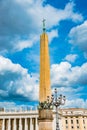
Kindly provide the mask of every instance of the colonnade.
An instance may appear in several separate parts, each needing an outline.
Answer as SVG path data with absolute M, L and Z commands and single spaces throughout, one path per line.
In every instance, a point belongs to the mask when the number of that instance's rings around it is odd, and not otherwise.
M 62 128 L 61 126 L 62 129 L 60 130 L 64 129 L 62 130 L 87 130 L 87 116 L 85 116 L 85 117 L 80 115 L 78 116 L 71 116 L 69 115 L 68 117 L 64 116 L 62 118 Z
M 2 120 L 2 129 L 0 130 L 38 130 L 38 118 L 24 118 L 26 117 L 22 118 L 18 117 L 20 118 L 6 118 L 8 119 L 4 118 Z
M 1 112 L 0 115 L 0 130 L 38 130 L 38 111 L 32 111 L 30 112 L 12 112 L 14 113 L 6 112 Z M 66 112 L 63 116 L 63 114 L 59 116 L 59 120 L 60 130 L 72 130 L 72 129 L 76 130 L 80 129 L 78 130 L 86 130 L 87 128 L 87 113 L 85 112 L 86 113 L 82 115 L 77 113 L 77 115 L 72 113 L 68 115 Z M 53 130 L 57 129 L 56 128 L 56 116 L 54 112 L 53 116 L 54 120 L 53 121 Z M 78 112 L 78 109 L 76 109 L 72 111 Z M 67 121 L 69 123 L 66 123 L 66 119 Z M 77 121 L 78 119 L 78 123 Z M 68 109 L 67 110 L 68 112 Z M 71 121 L 72 120 L 74 121 Z

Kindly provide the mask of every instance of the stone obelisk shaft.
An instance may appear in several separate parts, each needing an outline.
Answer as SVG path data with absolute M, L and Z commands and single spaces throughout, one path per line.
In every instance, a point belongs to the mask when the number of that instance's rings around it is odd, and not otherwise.
M 49 96 L 50 98 L 51 94 L 50 79 L 50 69 L 49 56 L 48 41 L 48 37 L 45 31 L 46 31 L 45 26 L 45 21 L 43 18 L 43 32 L 41 36 L 40 37 L 40 83 L 39 98 L 39 103 L 40 101 L 39 108 L 39 116 L 38 120 L 39 126 L 39 130 L 52 130 L 52 129 L 53 113 L 51 109 L 48 107 L 48 103 L 46 102 L 47 100 L 47 96 Z
M 40 37 L 40 86 L 39 97 L 39 101 L 42 102 L 46 101 L 47 100 L 47 96 L 50 96 L 51 95 L 50 80 L 50 65 L 49 56 L 48 41 L 48 37 L 46 33 L 44 31 Z

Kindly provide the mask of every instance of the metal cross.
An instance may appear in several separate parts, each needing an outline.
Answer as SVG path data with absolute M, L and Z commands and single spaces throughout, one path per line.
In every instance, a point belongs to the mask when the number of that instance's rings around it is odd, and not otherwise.
M 45 27 L 45 23 L 46 19 L 43 19 L 42 23 L 43 21 L 43 32 L 45 32 L 46 28 Z

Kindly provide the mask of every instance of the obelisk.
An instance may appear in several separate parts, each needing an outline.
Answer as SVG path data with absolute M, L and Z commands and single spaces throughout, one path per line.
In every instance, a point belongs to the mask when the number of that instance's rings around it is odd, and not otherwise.
M 45 19 L 43 19 L 43 32 L 41 36 L 40 37 L 40 80 L 39 95 L 39 101 L 42 102 L 46 101 L 47 100 L 47 96 L 50 96 L 51 94 L 50 79 L 50 65 L 49 56 L 48 41 L 48 35 L 46 33 L 45 23 Z
M 48 35 L 46 34 L 45 21 L 44 19 L 43 22 L 43 32 L 41 36 L 40 37 L 40 82 L 39 97 L 39 104 L 38 108 L 39 112 L 39 119 L 38 117 L 39 125 L 39 130 L 52 130 L 53 113 L 52 111 L 51 104 L 50 96 L 51 96 L 50 78 L 50 69 L 49 56 L 48 41 Z M 49 101 L 48 102 L 47 97 L 49 97 Z

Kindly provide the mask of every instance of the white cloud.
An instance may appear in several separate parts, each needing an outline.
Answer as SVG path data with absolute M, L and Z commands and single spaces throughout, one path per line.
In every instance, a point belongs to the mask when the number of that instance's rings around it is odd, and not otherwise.
M 83 21 L 85 22 L 83 23 L 82 24 L 75 27 L 71 29 L 71 30 L 69 34 L 69 40 L 70 38 L 69 42 L 74 45 L 79 47 L 81 49 L 86 53 L 87 53 L 87 34 L 86 36 L 87 32 L 87 21 Z
M 26 4 L 33 4 L 34 0 L 26 0 L 20 1 L 22 0 L 16 0 L 16 2 L 17 2 L 24 5 L 24 4 L 28 5 Z
M 16 51 L 20 51 L 24 49 L 25 48 L 30 48 L 34 45 L 32 44 L 37 44 L 35 43 L 39 42 L 39 36 L 37 35 L 32 36 L 34 35 L 30 35 L 28 39 L 24 40 L 20 39 L 15 39 L 15 41 L 17 45 L 16 47 L 14 44 L 14 50 Z M 14 42 L 14 41 L 13 40 L 13 42 Z
M 3 58 L 5 57 L 0 56 L 0 87 L 1 85 L 0 90 L 0 99 L 6 100 L 10 100 L 10 99 L 14 101 L 14 100 L 18 99 L 19 100 L 28 100 L 26 101 L 33 100 L 31 101 L 35 100 L 38 100 L 38 74 L 32 74 L 32 76 L 29 74 L 28 73 L 27 69 L 25 69 L 21 66 L 19 64 L 15 64 L 11 62 L 8 58 Z
M 72 67 L 70 63 L 66 62 L 62 62 L 59 64 L 53 64 L 51 67 L 51 82 L 52 86 L 56 87 L 55 86 L 61 87 L 62 86 L 67 87 L 71 86 L 69 87 L 77 87 L 78 85 L 82 86 L 83 84 L 83 86 L 87 85 L 87 63 L 85 63 L 81 66 L 78 66 Z
M 49 32 L 48 31 L 49 43 L 51 43 L 54 38 L 58 37 L 58 31 L 56 30 L 51 30 L 53 31 Z
M 14 102 L 2 102 L 4 103 L 0 102 L 0 108 L 11 108 L 16 107 L 16 103 Z
M 74 88 L 69 86 L 67 87 L 58 87 L 57 89 L 58 93 L 58 97 L 61 93 L 63 96 L 66 96 L 66 101 L 64 105 L 59 107 L 63 108 L 87 108 L 87 100 L 82 99 L 81 96 L 82 94 L 83 96 L 82 90 L 83 92 L 84 87 L 79 87 L 79 86 L 76 88 Z M 52 92 L 54 95 L 54 89 L 53 87 Z
M 66 57 L 64 59 L 68 61 L 74 63 L 72 62 L 76 62 L 75 61 L 78 57 L 78 55 L 76 54 L 68 54 L 70 55 L 66 55 Z
M 20 71 L 22 75 L 26 74 L 27 72 L 27 70 L 22 68 L 21 65 L 17 64 L 13 64 L 11 61 L 10 59 L 9 61 L 9 59 L 2 56 L 0 56 L 0 74 L 4 75 L 3 74 L 7 71 L 9 72 L 10 71 L 14 73 L 16 72 L 20 73 Z
M 40 42 L 40 38 L 39 35 L 33 35 L 29 36 L 29 39 L 25 40 L 18 39 L 20 40 L 17 39 L 16 41 L 15 41 L 17 45 L 18 46 L 14 46 L 14 50 L 17 51 L 17 50 L 20 51 L 24 49 L 25 48 L 30 48 L 35 44 Z M 56 30 L 52 30 L 49 32 L 47 32 L 49 39 L 49 43 L 51 43 L 54 38 L 58 37 L 58 31 Z M 13 40 L 13 42 L 14 42 L 14 41 Z
M 64 107 L 71 108 L 87 108 L 87 100 L 81 99 L 82 98 L 78 98 L 74 100 L 73 99 L 71 100 L 66 100 L 66 102 L 64 106 Z
M 76 98 L 77 97 L 77 93 L 83 90 L 83 87 L 79 87 L 75 88 L 69 86 L 67 87 L 62 87 L 58 88 L 58 93 L 62 94 L 60 93 L 62 93 L 67 96 L 68 100 L 69 99 L 73 97 L 69 97 L 74 94 L 75 95 L 76 93 L 76 96 L 72 98 Z
M 39 104 L 29 105 L 31 104 L 27 103 L 28 104 L 21 102 L 21 104 L 18 104 L 14 102 L 10 101 L 11 102 L 7 101 L 6 102 L 4 101 L 2 102 L 0 102 L 0 110 L 3 110 L 4 108 L 4 111 L 19 111 L 24 110 L 22 111 L 26 110 L 24 111 L 28 110 L 32 110 L 32 108 L 35 109 L 37 109 L 37 105 Z
M 53 37 L 58 36 L 58 35 L 55 30 L 51 29 L 55 26 L 59 25 L 59 23 L 61 20 L 65 20 L 67 19 L 71 20 L 75 22 L 82 21 L 83 19 L 82 15 L 74 11 L 74 4 L 73 2 L 67 3 L 64 9 L 58 9 L 48 4 L 44 6 L 43 7 L 43 3 L 44 1 L 39 0 L 35 1 L 35 0 L 30 1 L 24 0 L 25 1 L 15 0 L 8 0 L 6 1 L 1 1 L 0 6 L 1 4 L 0 13 L 0 17 L 1 21 L 0 23 L 0 27 L 2 31 L 0 33 L 0 43 L 1 49 L 4 53 L 5 52 L 9 50 L 21 50 L 25 48 L 30 47 L 34 44 L 33 39 L 35 39 L 36 35 L 40 35 L 41 31 L 40 29 L 42 25 L 41 25 L 42 23 L 41 22 L 43 18 L 46 18 L 47 24 L 47 29 L 49 29 L 52 31 L 50 35 L 51 35 L 51 41 Z M 7 7 L 11 4 L 11 8 Z M 5 23 L 6 27 L 5 25 L 1 23 Z M 32 34 L 32 39 L 31 37 Z M 29 45 L 28 43 L 29 41 Z
M 71 99 L 75 100 L 79 98 L 83 95 L 82 90 L 83 92 L 84 87 L 79 87 L 81 86 L 74 88 L 69 86 L 67 87 L 58 87 L 57 89 L 58 93 L 58 97 L 61 93 L 63 96 L 66 96 L 66 100 L 73 100 Z M 54 91 L 55 85 L 53 89 L 52 87 L 52 92 L 54 95 Z
M 11 104 L 10 105 L 14 107 L 15 105 L 15 101 L 36 101 L 38 100 L 39 86 L 39 78 L 38 74 L 33 74 L 33 72 L 31 76 L 28 72 L 28 71 L 18 64 L 15 64 L 13 63 L 7 58 L 0 56 L 0 99 L 3 101 L 9 100 L 9 104 L 10 102 L 10 98 L 13 103 Z M 72 67 L 70 63 L 66 62 L 62 62 L 59 64 L 53 64 L 51 67 L 51 82 L 52 80 L 51 86 L 52 84 L 52 90 L 54 87 L 58 87 L 58 93 L 65 95 L 67 98 L 67 100 L 71 100 L 71 102 L 73 102 L 73 104 L 68 101 L 66 104 L 66 106 L 71 106 L 69 105 L 75 106 L 77 105 L 74 102 L 75 100 L 79 101 L 79 104 L 76 106 L 81 106 L 79 105 L 82 101 L 83 105 L 83 107 L 86 107 L 85 102 L 84 104 L 83 100 L 79 100 L 81 95 L 84 95 L 83 91 L 82 91 L 87 84 L 87 63 L 85 63 L 81 66 Z M 7 106 L 9 106 L 8 103 Z M 73 97 L 73 100 L 72 99 Z
M 76 22 L 84 20 L 83 19 L 82 15 L 81 15 L 74 11 L 74 6 L 76 5 L 72 2 L 71 2 L 67 4 L 65 8 L 65 16 L 67 16 L 67 18 L 71 18 L 72 20 L 72 21 Z
M 80 98 L 85 95 L 86 95 L 86 91 L 83 90 L 87 87 L 87 63 L 82 64 L 84 65 L 72 67 L 70 63 L 66 62 L 62 62 L 59 64 L 53 64 L 51 67 L 51 80 L 52 92 L 54 88 L 57 87 L 58 89 L 58 94 L 62 94 L 65 95 L 67 100 L 65 105 L 63 106 L 66 107 L 80 107 L 87 108 L 87 99 L 86 101 L 83 99 Z

